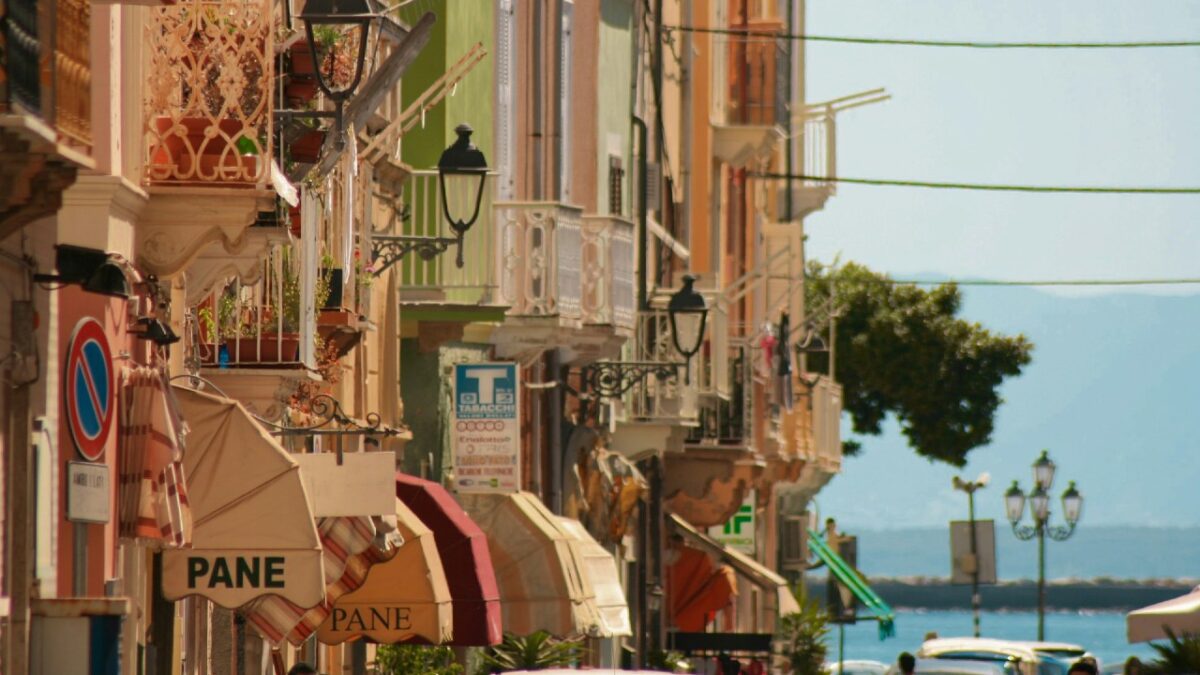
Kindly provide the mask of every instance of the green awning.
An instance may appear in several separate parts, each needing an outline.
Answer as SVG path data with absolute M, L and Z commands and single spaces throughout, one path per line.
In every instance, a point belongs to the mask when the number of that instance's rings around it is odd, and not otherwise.
M 856 599 L 872 613 L 879 623 L 880 640 L 895 636 L 894 613 L 891 607 L 871 589 L 864 578 L 838 555 L 835 551 L 831 549 L 816 531 L 809 530 L 809 547 L 825 565 L 833 576 L 854 595 Z

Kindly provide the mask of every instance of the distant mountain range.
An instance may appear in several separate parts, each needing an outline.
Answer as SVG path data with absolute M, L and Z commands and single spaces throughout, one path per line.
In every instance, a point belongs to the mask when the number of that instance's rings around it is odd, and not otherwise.
M 817 498 L 822 517 L 835 516 L 843 528 L 860 533 L 860 562 L 867 572 L 891 575 L 945 575 L 949 564 L 945 528 L 947 520 L 967 518 L 967 496 L 951 488 L 951 477 L 989 472 L 993 483 L 975 496 L 978 517 L 997 519 L 1001 578 L 1033 577 L 1037 545 L 1015 541 L 1003 519 L 1003 493 L 1015 478 L 1028 490 L 1031 464 L 1044 447 L 1060 467 L 1053 489 L 1056 499 L 1071 479 L 1086 497 L 1082 522 L 1072 541 L 1048 544 L 1049 576 L 1200 577 L 1200 415 L 1200 296 L 1161 296 L 1127 293 L 1068 297 L 1021 287 L 966 287 L 962 317 L 1003 333 L 1025 333 L 1035 344 L 1034 359 L 1024 375 L 1005 384 L 992 445 L 974 450 L 970 465 L 961 471 L 919 458 L 908 447 L 892 421 L 882 437 L 862 437 L 863 453 L 844 462 L 844 471 Z M 849 434 L 849 420 L 843 420 L 843 434 Z

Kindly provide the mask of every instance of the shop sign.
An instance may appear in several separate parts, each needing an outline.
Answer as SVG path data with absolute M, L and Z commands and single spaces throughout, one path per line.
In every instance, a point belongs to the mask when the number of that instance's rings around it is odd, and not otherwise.
M 519 376 L 516 363 L 470 363 L 455 365 L 453 418 L 451 439 L 454 462 L 454 489 L 459 492 L 514 492 L 520 488 L 520 451 Z
M 67 358 L 63 384 L 66 419 L 73 439 L 80 453 L 86 460 L 94 462 L 101 459 L 114 418 L 115 384 L 112 357 L 103 327 L 94 318 L 84 317 L 74 328 L 67 346 Z
M 411 631 L 413 627 L 412 607 L 400 605 L 393 605 L 345 608 L 334 605 L 330 618 L 332 632 L 396 631 Z
M 193 590 L 200 588 L 214 589 L 221 588 L 229 589 L 236 588 L 284 588 L 285 556 L 217 556 L 210 558 L 206 556 L 188 556 L 187 561 L 187 588 Z
M 734 515 L 723 525 L 714 526 L 709 528 L 708 535 L 726 547 L 752 556 L 756 555 L 757 550 L 756 543 L 756 496 L 754 490 L 749 490 L 742 504 Z
M 74 522 L 95 523 L 108 523 L 111 516 L 110 501 L 111 495 L 108 465 L 85 462 L 68 462 L 67 520 Z

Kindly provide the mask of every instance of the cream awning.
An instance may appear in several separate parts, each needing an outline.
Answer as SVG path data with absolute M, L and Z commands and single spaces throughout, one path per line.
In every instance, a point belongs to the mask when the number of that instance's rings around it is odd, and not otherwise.
M 506 632 L 525 635 L 542 630 L 556 636 L 583 635 L 599 635 L 603 626 L 588 579 L 586 561 L 577 538 L 563 527 L 560 521 L 535 495 L 525 492 L 507 494 L 459 494 L 463 507 L 486 534 L 501 600 L 503 628 Z
M 365 637 L 380 644 L 395 644 L 421 637 L 424 644 L 438 644 L 451 640 L 453 632 L 452 598 L 432 531 L 399 499 L 395 499 L 397 533 L 403 541 L 390 559 L 372 565 L 361 585 L 356 589 L 337 598 L 329 609 L 327 617 L 317 630 L 317 639 L 327 645 Z
M 669 514 L 668 520 L 680 535 L 690 540 L 694 545 L 725 561 L 737 572 L 759 587 L 774 593 L 776 597 L 776 610 L 778 616 L 801 612 L 799 606 L 786 579 L 749 556 L 736 550 L 729 548 L 700 532 L 676 514 Z
M 163 594 L 170 600 L 198 594 L 225 608 L 235 608 L 264 595 L 277 595 L 301 607 L 311 607 L 322 601 L 325 587 L 321 547 L 298 465 L 237 401 L 173 385 L 180 412 L 188 428 L 183 455 L 183 465 L 193 519 L 192 548 L 167 550 L 163 554 Z
M 605 637 L 622 636 L 631 636 L 632 632 L 628 608 L 615 559 L 587 530 L 581 522 L 568 517 L 559 517 L 560 525 L 577 538 L 587 571 L 587 580 L 590 584 L 601 621 L 600 634 Z
M 1130 643 L 1145 642 L 1166 639 L 1168 630 L 1179 636 L 1200 633 L 1200 586 L 1190 593 L 1133 611 L 1127 614 L 1127 638 Z

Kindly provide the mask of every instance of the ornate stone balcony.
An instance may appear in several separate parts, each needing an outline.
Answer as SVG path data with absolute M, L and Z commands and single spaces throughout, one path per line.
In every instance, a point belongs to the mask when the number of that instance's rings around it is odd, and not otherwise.
M 149 60 L 143 92 L 143 180 L 150 198 L 138 230 L 139 261 L 149 272 L 170 277 L 186 269 L 207 245 L 217 242 L 233 254 L 243 246 L 242 236 L 259 211 L 273 210 L 272 177 L 274 52 L 273 8 L 270 0 L 193 0 L 150 10 L 145 39 Z

